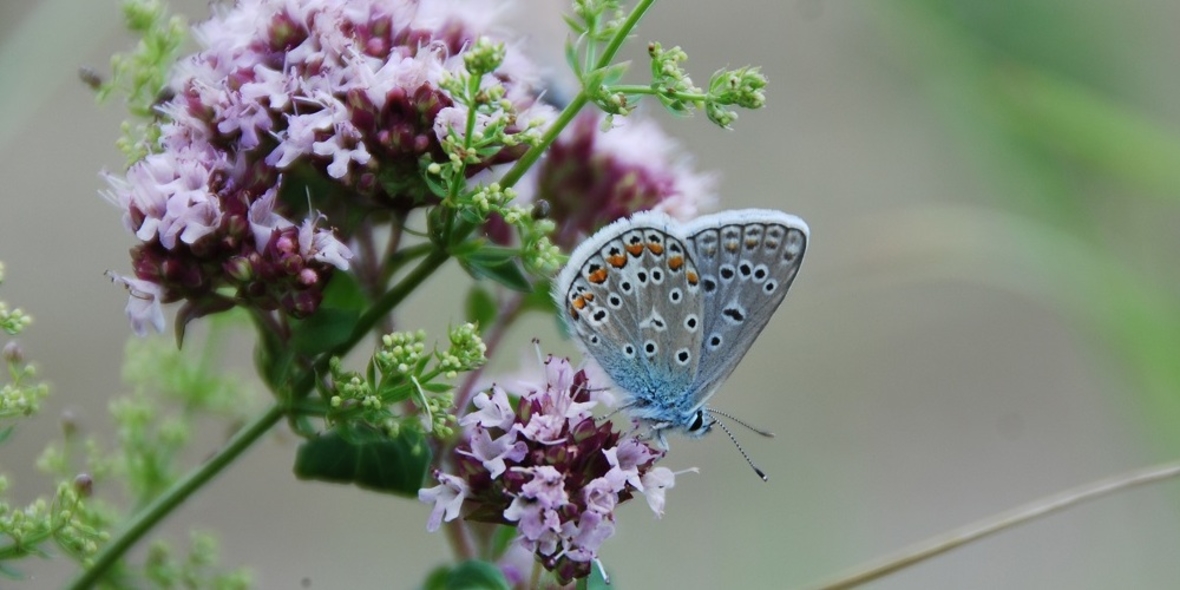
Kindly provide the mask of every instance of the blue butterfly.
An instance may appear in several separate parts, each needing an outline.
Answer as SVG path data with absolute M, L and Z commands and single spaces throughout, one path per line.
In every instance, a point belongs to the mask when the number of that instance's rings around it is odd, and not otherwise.
M 717 422 L 706 403 L 736 367 L 782 301 L 800 267 L 809 237 L 808 225 L 798 217 L 774 210 L 744 209 L 708 215 L 683 224 L 660 212 L 647 211 L 610 223 L 577 247 L 554 284 L 553 294 L 568 327 L 584 351 L 594 357 L 610 378 L 627 394 L 626 411 L 650 427 L 663 445 L 665 432 L 679 432 L 694 438 L 705 435 Z

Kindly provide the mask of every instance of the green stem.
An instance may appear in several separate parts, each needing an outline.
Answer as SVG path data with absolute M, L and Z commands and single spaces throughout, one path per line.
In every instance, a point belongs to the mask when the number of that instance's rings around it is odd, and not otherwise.
M 541 140 L 527 151 L 499 181 L 500 185 L 505 188 L 514 186 L 533 165 L 590 99 L 584 87 L 559 115 L 546 131 Z M 609 65 L 630 33 L 655 0 L 641 0 L 616 32 L 595 65 L 596 70 Z
M 129 524 L 96 558 L 93 565 L 79 575 L 67 588 L 74 589 L 90 588 L 143 536 L 191 495 L 219 473 L 274 425 L 287 413 L 287 404 L 277 401 L 264 413 L 236 433 L 232 439 L 209 460 L 170 487 L 131 519 Z M 294 391 L 303 393 L 311 389 L 315 375 L 324 370 L 331 357 L 347 353 L 366 335 L 371 328 L 448 259 L 448 254 L 440 249 L 434 249 L 421 263 L 394 288 L 385 294 L 360 318 L 349 339 L 319 358 L 313 367 L 294 380 Z
M 67 586 L 73 590 L 78 590 L 92 587 L 138 540 L 191 495 L 219 473 L 280 420 L 286 411 L 282 403 L 276 403 L 236 433 L 223 448 L 198 468 L 174 484 L 132 518 L 127 527 L 112 540 L 97 556 L 92 564 Z
M 710 97 L 707 93 L 679 92 L 669 92 L 659 90 L 649 85 L 613 85 L 608 87 L 610 93 L 618 93 L 638 95 L 661 95 L 676 99 L 685 102 L 695 103 L 704 101 Z

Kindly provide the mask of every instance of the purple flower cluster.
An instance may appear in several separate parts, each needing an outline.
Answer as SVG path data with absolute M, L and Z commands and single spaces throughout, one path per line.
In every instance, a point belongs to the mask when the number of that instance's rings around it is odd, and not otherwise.
M 142 243 L 132 249 L 135 278 L 115 277 L 132 290 L 127 312 L 137 333 L 164 327 L 160 304 L 186 299 L 190 318 L 241 304 L 303 318 L 317 309 L 328 275 L 335 269 L 347 270 L 353 254 L 345 244 L 361 219 L 372 225 L 433 199 L 419 171 L 423 160 L 448 162 L 441 146 L 449 122 L 466 119 L 466 109 L 443 89 L 441 80 L 463 70 L 462 51 L 477 40 L 496 11 L 490 3 L 443 0 L 241 0 L 229 7 L 214 6 L 216 14 L 193 32 L 204 49 L 179 63 L 170 82 L 170 97 L 157 108 L 164 121 L 158 146 L 120 177 L 111 177 L 107 197 L 124 211 L 124 224 Z M 500 68 L 484 79 L 502 85 L 521 126 L 550 112 L 535 102 L 533 67 L 511 50 Z M 498 152 L 467 168 L 470 173 L 519 156 L 524 146 Z M 340 226 L 334 234 L 307 205 L 312 200 Z
M 690 161 L 675 142 L 652 120 L 633 115 L 628 118 L 614 118 L 614 128 L 602 131 L 603 117 L 599 112 L 584 111 L 571 124 L 551 147 L 546 158 L 538 168 L 536 198 L 546 200 L 551 206 L 550 218 L 559 223 L 552 242 L 566 249 L 573 248 L 582 237 L 615 220 L 639 211 L 656 209 L 681 220 L 691 219 L 712 206 L 714 201 L 715 176 L 695 172 Z
M 419 491 L 419 500 L 435 504 L 427 528 L 433 530 L 462 514 L 468 520 L 516 525 L 518 542 L 532 552 L 544 567 L 554 572 L 562 583 L 588 575 L 602 543 L 615 533 L 615 507 L 642 492 L 656 515 L 663 514 L 665 489 L 674 486 L 675 475 L 670 469 L 654 466 L 664 453 L 633 437 L 620 434 L 609 421 L 596 422 L 589 411 L 597 404 L 584 371 L 574 371 L 567 360 L 550 357 L 545 364 L 545 384 L 522 396 L 515 411 L 507 394 L 500 386 L 475 396 L 476 410 L 459 421 L 466 429 L 464 441 L 456 447 L 456 474 L 435 473 L 440 485 Z

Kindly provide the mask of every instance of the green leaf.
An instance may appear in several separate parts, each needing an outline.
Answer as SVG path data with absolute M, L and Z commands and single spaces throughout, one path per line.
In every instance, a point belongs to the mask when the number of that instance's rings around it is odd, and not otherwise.
M 16 425 L 10 425 L 0 430 L 0 444 L 3 444 L 11 435 L 14 431 Z
M 453 568 L 438 568 L 431 573 L 424 586 L 428 590 L 509 590 L 510 586 L 499 569 L 491 563 L 475 560 L 468 560 Z
M 593 70 L 587 73 L 584 79 L 583 84 L 584 88 L 591 89 L 597 89 L 602 86 L 617 83 L 625 74 L 630 66 L 630 62 L 626 61 Z
M 347 273 L 334 273 L 329 283 L 325 288 L 323 300 L 315 313 L 303 320 L 291 320 L 292 330 L 290 346 L 296 353 L 307 356 L 313 356 L 332 349 L 348 340 L 361 313 L 367 304 L 367 300 L 355 278 Z
M 278 335 L 272 332 L 262 322 L 255 322 L 258 329 L 259 338 L 254 350 L 254 359 L 257 371 L 262 377 L 270 390 L 274 392 L 283 391 L 288 384 L 288 380 L 293 364 L 295 354 L 291 348 L 284 346 Z
M 332 431 L 304 443 L 299 447 L 294 468 L 295 475 L 300 479 L 352 484 L 361 488 L 415 498 L 425 479 L 433 455 L 420 432 L 404 428 L 399 438 L 362 441 L 349 441 L 340 432 Z
M 422 389 L 431 393 L 445 393 L 451 391 L 454 387 L 453 385 L 446 383 L 429 382 L 421 384 Z
M 361 311 L 368 305 L 368 301 L 359 283 L 352 274 L 344 272 L 334 272 L 324 290 L 324 296 L 320 307 Z
M 502 525 L 497 525 L 491 537 L 490 550 L 492 558 L 498 559 L 508 551 L 517 536 L 517 527 Z
M 539 311 L 546 314 L 555 314 L 558 310 L 551 294 L 551 281 L 548 279 L 543 279 L 534 284 L 533 291 L 526 296 L 522 302 L 522 310 L 530 310 Z
M 519 253 L 513 249 L 494 247 L 485 247 L 457 258 L 461 265 L 473 278 L 479 279 L 488 278 L 516 291 L 527 293 L 532 292 L 532 286 L 519 263 Z
M 360 314 L 352 310 L 333 309 L 321 307 L 314 314 L 302 320 L 291 320 L 292 330 L 290 342 L 290 348 L 300 355 L 313 356 L 329 350 L 349 340 Z
M 491 325 L 497 314 L 497 307 L 495 297 L 485 288 L 477 284 L 469 290 L 465 304 L 467 321 L 477 324 L 482 330 Z

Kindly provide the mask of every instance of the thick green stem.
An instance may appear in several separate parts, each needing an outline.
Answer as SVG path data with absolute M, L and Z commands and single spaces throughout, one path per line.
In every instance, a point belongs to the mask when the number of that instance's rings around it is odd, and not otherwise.
M 546 131 L 540 142 L 530 148 L 499 181 L 501 186 L 505 188 L 514 186 L 533 165 L 586 104 L 589 99 L 585 87 L 563 110 Z M 615 34 L 595 64 L 595 69 L 606 67 L 610 64 L 626 39 L 655 0 L 641 0 Z
M 221 450 L 195 470 L 177 482 L 133 517 L 127 527 L 115 537 L 98 555 L 92 565 L 71 582 L 67 588 L 78 590 L 93 587 L 101 578 L 137 541 L 190 496 L 240 455 L 282 418 L 286 410 L 282 404 L 276 403 L 236 433 Z

